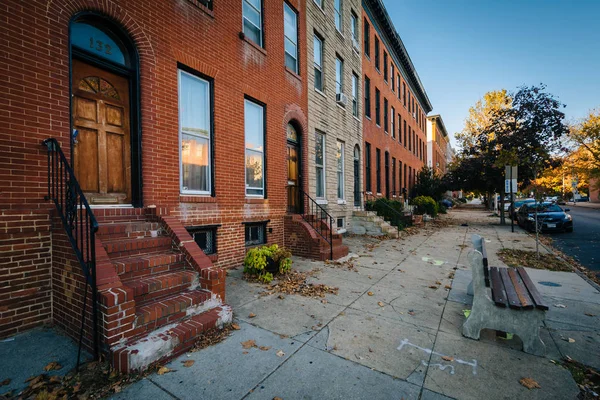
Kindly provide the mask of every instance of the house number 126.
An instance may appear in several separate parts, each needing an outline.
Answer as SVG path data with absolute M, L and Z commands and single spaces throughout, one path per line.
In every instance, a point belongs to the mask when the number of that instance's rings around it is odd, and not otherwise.
M 94 38 L 90 36 L 90 48 L 92 48 L 96 50 L 96 51 L 103 52 L 108 55 L 111 55 L 111 46 L 110 44 L 106 44 L 99 40 L 94 40 Z

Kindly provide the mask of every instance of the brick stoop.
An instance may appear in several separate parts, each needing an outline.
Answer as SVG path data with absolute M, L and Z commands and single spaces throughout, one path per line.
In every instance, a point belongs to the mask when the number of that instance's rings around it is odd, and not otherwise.
M 291 214 L 284 217 L 285 235 L 285 246 L 289 248 L 294 255 L 323 261 L 331 258 L 331 253 L 329 244 L 300 214 Z M 333 233 L 333 260 L 338 259 L 347 255 L 349 250 L 342 242 L 342 234 Z M 329 234 L 329 227 L 324 225 L 325 235 Z
M 159 214 L 162 210 L 150 209 L 113 209 L 99 210 L 99 226 L 96 245 L 97 261 L 97 276 L 104 350 L 109 352 L 114 367 L 125 373 L 142 370 L 157 361 L 165 361 L 190 349 L 202 333 L 209 329 L 220 328 L 231 322 L 232 314 L 231 308 L 223 303 L 225 295 L 225 272 L 213 264 L 197 245 L 177 218 Z

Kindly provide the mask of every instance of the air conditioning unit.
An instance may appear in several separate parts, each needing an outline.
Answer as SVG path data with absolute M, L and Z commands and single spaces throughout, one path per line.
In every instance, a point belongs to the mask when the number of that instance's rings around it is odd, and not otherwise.
M 358 52 L 360 52 L 360 46 L 358 41 L 354 38 L 353 37 L 352 41 L 354 49 Z
M 343 93 L 339 93 L 336 95 L 336 99 L 337 103 L 343 106 L 346 106 L 348 101 L 347 95 Z

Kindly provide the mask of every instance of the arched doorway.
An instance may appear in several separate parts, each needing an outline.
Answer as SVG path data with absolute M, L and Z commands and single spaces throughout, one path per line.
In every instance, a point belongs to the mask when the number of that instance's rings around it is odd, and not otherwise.
M 354 149 L 354 189 L 354 207 L 361 207 L 361 203 L 360 172 L 360 150 L 357 144 Z
M 71 67 L 71 113 L 72 117 L 71 158 L 75 174 L 90 204 L 95 205 L 111 205 L 124 204 L 141 206 L 140 140 L 138 132 L 138 93 L 137 54 L 130 38 L 112 21 L 92 13 L 78 14 L 71 22 L 70 29 Z
M 302 184 L 301 145 L 301 138 L 299 132 L 291 121 L 287 126 L 287 152 L 288 174 L 287 188 L 288 192 L 288 212 L 293 213 L 301 213 L 303 208 L 301 192 Z

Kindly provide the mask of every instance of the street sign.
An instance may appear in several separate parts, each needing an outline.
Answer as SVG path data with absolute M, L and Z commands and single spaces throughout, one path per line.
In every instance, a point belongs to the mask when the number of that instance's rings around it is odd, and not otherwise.
M 513 193 L 513 194 L 517 193 L 518 189 L 517 184 L 517 179 L 505 179 L 505 194 Z M 511 188 L 511 181 L 512 183 L 512 191 Z

